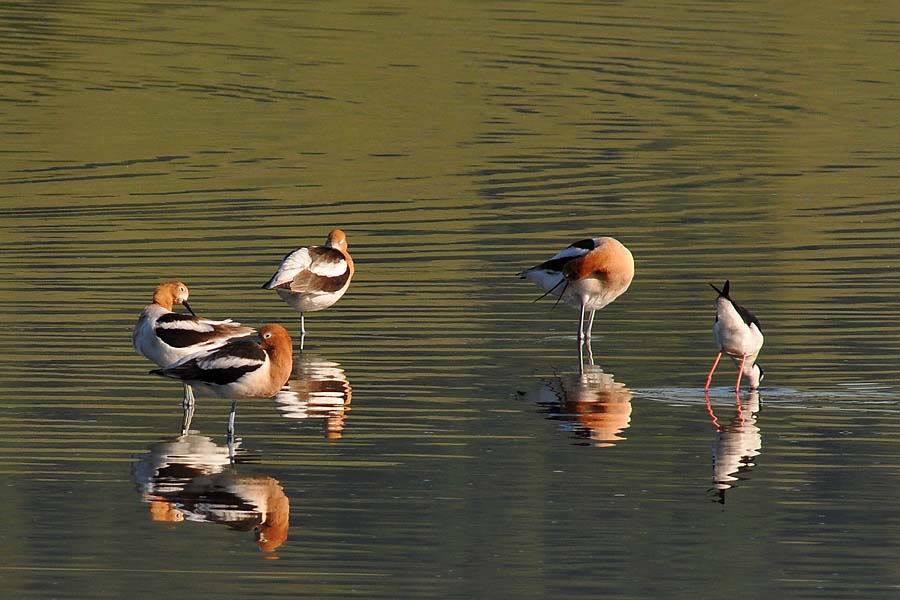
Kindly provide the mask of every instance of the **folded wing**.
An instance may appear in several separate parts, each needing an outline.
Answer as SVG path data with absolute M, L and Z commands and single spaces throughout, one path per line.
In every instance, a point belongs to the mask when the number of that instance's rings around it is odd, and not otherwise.
M 157 319 L 155 326 L 155 332 L 161 341 L 173 348 L 184 348 L 192 346 L 215 345 L 220 345 L 232 338 L 246 336 L 255 332 L 252 328 L 242 326 L 229 320 L 217 321 L 176 313 L 168 313 Z
M 265 362 L 267 357 L 264 351 L 257 342 L 248 339 L 234 341 L 220 348 L 191 355 L 171 367 L 151 371 L 151 373 L 180 380 L 202 382 L 219 385 L 226 385 L 234 382 L 246 374 L 258 370 Z
M 285 257 L 275 274 L 263 287 L 267 289 L 282 289 L 298 293 L 330 293 L 340 290 L 347 282 L 350 276 L 350 270 L 346 258 L 339 250 L 322 246 L 297 249 Z
M 530 280 L 546 291 L 555 289 L 557 294 L 561 294 L 563 289 L 559 287 L 563 279 L 563 269 L 568 262 L 584 256 L 597 246 L 595 239 L 588 238 L 574 243 L 562 250 L 546 261 L 520 273 L 520 278 Z

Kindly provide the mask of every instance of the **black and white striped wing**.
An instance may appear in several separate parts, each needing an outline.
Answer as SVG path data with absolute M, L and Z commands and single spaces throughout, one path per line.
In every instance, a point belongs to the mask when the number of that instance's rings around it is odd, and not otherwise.
M 215 344 L 221 344 L 234 337 L 252 334 L 254 330 L 246 327 L 241 327 L 239 323 L 234 323 L 229 320 L 223 321 L 214 321 L 193 316 L 175 313 L 168 313 L 157 319 L 155 326 L 155 333 L 160 340 L 169 346 L 175 348 L 182 348 Z
M 563 294 L 563 269 L 567 263 L 585 255 L 597 246 L 597 240 L 589 238 L 574 243 L 559 252 L 549 260 L 524 271 L 519 274 L 520 278 L 526 279 L 533 282 L 546 292 L 553 292 L 557 295 Z
M 596 248 L 597 244 L 596 239 L 588 238 L 574 243 L 559 252 L 550 259 L 529 270 L 539 270 L 558 273 L 561 273 L 565 265 L 572 260 L 584 256 L 592 250 Z
M 217 349 L 189 356 L 170 368 L 156 370 L 151 372 L 164 376 L 187 381 L 193 381 L 219 385 L 226 385 L 236 381 L 245 375 L 261 368 L 267 359 L 266 353 L 257 342 L 248 339 L 233 341 L 222 347 Z

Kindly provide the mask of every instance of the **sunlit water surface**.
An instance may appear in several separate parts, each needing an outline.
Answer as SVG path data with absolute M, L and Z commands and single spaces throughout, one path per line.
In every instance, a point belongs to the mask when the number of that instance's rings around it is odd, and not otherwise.
M 900 22 L 892 2 L 819 3 L 814 11 L 787 3 L 737 4 L 424 3 L 224 4 L 10 4 L 0 8 L 3 102 L 0 111 L 0 358 L 0 492 L 5 518 L 0 534 L 0 590 L 9 598 L 241 597 L 382 598 L 897 597 L 900 520 L 893 500 L 900 491 L 900 372 L 898 115 Z M 131 350 L 130 329 L 158 281 L 177 277 L 190 284 L 195 311 L 252 325 L 280 322 L 297 332 L 297 314 L 261 288 L 287 250 L 322 241 L 334 225 L 347 231 L 358 271 L 348 294 L 334 308 L 307 318 L 308 337 L 288 389 L 274 399 L 240 402 L 233 446 L 226 442 L 227 401 L 200 399 L 189 435 L 181 436 L 181 386 L 146 374 L 152 366 Z M 578 238 L 612 234 L 631 248 L 638 266 L 630 291 L 596 317 L 593 360 L 580 372 L 575 340 L 576 314 L 514 276 Z M 725 281 L 764 324 L 766 381 L 758 394 L 733 396 L 734 366 L 722 363 L 708 404 L 701 388 L 715 354 L 710 332 L 715 294 L 706 284 Z

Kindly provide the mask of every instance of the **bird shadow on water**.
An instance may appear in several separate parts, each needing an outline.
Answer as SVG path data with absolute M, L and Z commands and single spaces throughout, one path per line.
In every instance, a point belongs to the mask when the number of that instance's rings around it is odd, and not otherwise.
M 235 451 L 240 442 L 232 445 L 218 445 L 208 436 L 192 432 L 154 443 L 132 463 L 132 477 L 141 498 L 148 505 L 151 521 L 177 524 L 185 521 L 222 524 L 236 531 L 253 532 L 257 547 L 269 557 L 287 540 L 290 517 L 290 501 L 278 479 L 268 476 L 240 474 L 238 466 L 244 461 L 235 458 Z
M 632 402 L 633 393 L 622 383 L 615 381 L 614 376 L 595 364 L 589 344 L 579 345 L 579 368 L 565 371 L 554 370 L 553 376 L 542 376 L 526 391 L 516 393 L 520 399 L 535 406 L 550 420 L 558 423 L 561 430 L 569 432 L 583 445 L 598 447 L 611 447 L 625 440 L 623 433 L 631 426 Z M 584 346 L 587 350 L 585 362 Z
M 708 490 L 709 499 L 713 502 L 724 505 L 727 493 L 747 483 L 762 451 L 762 434 L 758 419 L 762 405 L 762 397 L 758 388 L 739 395 L 732 388 L 725 396 L 731 399 L 727 402 L 715 400 L 701 388 L 667 388 L 650 390 L 636 389 L 633 396 L 638 399 L 665 403 L 673 407 L 696 407 L 701 403 L 705 407 L 706 419 L 715 432 L 710 445 L 712 468 L 711 486 Z M 791 394 L 787 394 L 792 406 L 798 401 Z
M 327 440 L 339 440 L 343 435 L 347 413 L 351 410 L 352 388 L 344 370 L 339 363 L 328 360 L 316 354 L 305 351 L 295 354 L 292 373 L 287 383 L 274 397 L 276 407 L 283 417 L 295 421 L 320 421 L 323 435 Z
M 739 481 L 748 481 L 751 470 L 756 466 L 755 459 L 761 454 L 762 444 L 761 430 L 757 423 L 761 405 L 759 390 L 752 390 L 742 399 L 739 394 L 735 393 L 735 411 L 733 416 L 727 423 L 720 422 L 708 394 L 705 394 L 706 407 L 716 434 L 711 446 L 713 467 L 712 486 L 709 490 L 714 501 L 724 505 L 727 491 L 737 487 Z

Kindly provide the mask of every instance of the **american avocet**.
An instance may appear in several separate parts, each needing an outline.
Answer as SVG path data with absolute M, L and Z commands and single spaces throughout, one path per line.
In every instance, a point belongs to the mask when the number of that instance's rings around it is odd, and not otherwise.
M 179 281 L 169 281 L 160 284 L 155 290 L 152 303 L 144 309 L 133 330 L 133 345 L 137 353 L 162 367 L 170 367 L 187 356 L 221 346 L 232 339 L 253 334 L 255 330 L 230 320 L 218 321 L 197 317 L 188 303 L 189 291 L 186 285 Z M 193 395 L 189 385 L 185 383 L 184 400 L 186 409 L 193 404 Z M 192 315 L 186 315 L 173 312 L 174 304 L 182 304 Z
M 265 398 L 273 396 L 284 386 L 290 376 L 292 367 L 292 352 L 291 339 L 286 329 L 280 325 L 270 324 L 261 328 L 258 333 L 260 342 L 249 339 L 239 339 L 233 340 L 220 347 L 189 356 L 169 367 L 151 371 L 152 374 L 180 380 L 206 395 L 233 399 L 246 398 Z
M 560 297 L 559 299 L 580 308 L 581 314 L 577 340 L 590 340 L 595 312 L 611 303 L 628 289 L 634 274 L 634 262 L 631 252 L 616 239 L 609 237 L 600 237 L 581 240 L 570 245 L 547 261 L 520 273 L 520 277 L 534 282 L 545 291 L 545 296 L 552 293 Z M 584 326 L 585 310 L 590 311 L 590 318 L 586 332 Z
M 750 311 L 736 303 L 730 296 L 730 281 L 726 280 L 722 290 L 711 284 L 710 285 L 718 294 L 716 304 L 717 310 L 713 333 L 719 351 L 707 378 L 704 390 L 708 392 L 713 374 L 723 353 L 727 354 L 739 368 L 735 392 L 739 392 L 742 375 L 746 376 L 750 382 L 750 390 L 758 388 L 764 376 L 763 370 L 756 360 L 764 341 L 759 320 Z
M 338 301 L 348 289 L 354 272 L 354 262 L 348 251 L 348 245 L 345 233 L 338 228 L 330 232 L 325 245 L 299 248 L 285 256 L 274 275 L 262 287 L 266 289 L 274 289 L 285 302 L 301 314 L 301 351 L 305 334 L 305 313 L 327 309 Z

